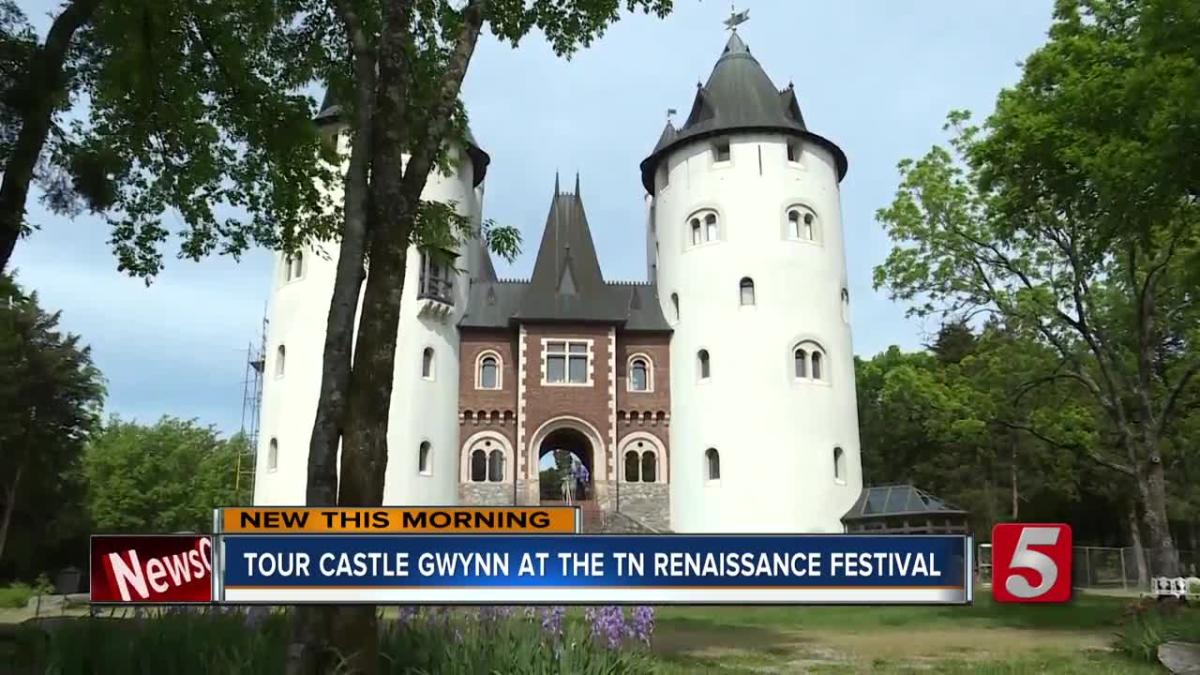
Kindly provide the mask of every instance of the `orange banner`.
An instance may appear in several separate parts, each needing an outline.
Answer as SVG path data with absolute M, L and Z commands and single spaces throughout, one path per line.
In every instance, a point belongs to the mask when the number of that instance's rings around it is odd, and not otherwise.
M 220 533 L 357 533 L 397 534 L 402 533 L 574 533 L 578 531 L 578 508 L 560 507 L 415 507 L 353 508 L 315 507 L 298 508 L 276 507 L 230 508 L 219 509 Z

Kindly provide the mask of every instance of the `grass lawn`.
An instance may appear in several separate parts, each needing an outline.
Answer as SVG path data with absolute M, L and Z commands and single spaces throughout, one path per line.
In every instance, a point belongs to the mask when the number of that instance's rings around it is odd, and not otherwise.
M 1079 594 L 1070 605 L 999 605 L 982 596 L 971 607 L 764 607 L 660 608 L 654 647 L 666 673 L 700 672 L 933 673 L 1084 673 L 1098 675 L 1109 673 L 1163 673 L 1157 666 L 1136 662 L 1110 650 L 1126 599 Z

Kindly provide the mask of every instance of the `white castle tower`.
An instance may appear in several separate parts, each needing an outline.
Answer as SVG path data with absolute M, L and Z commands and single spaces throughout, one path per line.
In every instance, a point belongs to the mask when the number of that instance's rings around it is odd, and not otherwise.
M 792 86 L 778 91 L 735 31 L 705 85 L 698 89 L 689 117 L 677 130 L 670 122 L 650 156 L 641 165 L 644 186 L 650 194 L 651 265 L 664 315 L 675 330 L 671 342 L 670 510 L 672 530 L 683 532 L 842 532 L 841 518 L 860 495 L 862 483 L 839 183 L 848 168 L 845 155 L 834 143 L 806 129 Z
M 389 455 L 384 497 L 385 504 L 456 504 L 459 469 L 458 444 L 459 345 L 457 323 L 466 306 L 469 273 L 490 262 L 473 243 L 454 266 L 439 266 L 414 247 L 409 249 L 396 354 L 390 429 L 388 433 Z M 295 258 L 278 256 L 269 305 L 269 321 L 254 501 L 256 505 L 298 505 L 304 503 L 309 442 L 318 401 L 325 330 L 336 269 L 338 246 L 334 241 L 305 251 Z M 467 135 L 469 143 L 454 175 L 431 174 L 422 198 L 456 204 L 458 212 L 480 225 L 483 181 L 490 158 Z M 327 95 L 316 120 L 325 134 L 345 148 L 347 138 L 340 108 Z M 333 187 L 340 202 L 342 185 Z

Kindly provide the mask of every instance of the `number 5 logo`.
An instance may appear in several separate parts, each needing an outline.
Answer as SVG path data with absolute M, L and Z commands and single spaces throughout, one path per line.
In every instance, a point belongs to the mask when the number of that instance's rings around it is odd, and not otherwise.
M 992 535 L 992 588 L 994 601 L 1009 603 L 1057 603 L 1069 601 L 1071 593 L 1072 533 L 1069 524 L 1038 524 L 1006 523 L 995 525 Z

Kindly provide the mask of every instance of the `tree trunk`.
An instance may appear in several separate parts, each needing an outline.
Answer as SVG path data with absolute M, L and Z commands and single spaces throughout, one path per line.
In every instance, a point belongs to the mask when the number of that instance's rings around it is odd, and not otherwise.
M 6 498 L 2 522 L 0 522 L 0 560 L 2 560 L 6 546 L 7 538 L 12 517 L 15 510 L 17 493 L 24 466 L 18 466 L 14 474 L 11 485 L 6 488 Z
M 355 78 L 354 118 L 349 125 L 352 133 L 349 162 L 344 184 L 344 216 L 322 359 L 322 379 L 307 465 L 306 504 L 310 506 L 332 506 L 337 504 L 337 455 L 346 411 L 346 398 L 350 386 L 354 327 L 359 295 L 365 275 L 366 242 L 368 227 L 367 196 L 375 86 L 375 60 L 353 4 L 339 2 L 336 7 L 351 47 Z M 327 606 L 300 606 L 295 608 L 292 631 L 285 669 L 288 675 L 314 675 L 329 669 L 332 644 L 338 644 L 334 629 L 338 608 Z
M 1019 521 L 1019 500 L 1018 477 L 1017 465 L 1018 451 L 1018 437 L 1015 429 L 1010 429 L 1010 446 L 1011 450 L 1010 465 L 1011 505 L 1011 517 L 1014 522 Z
M 31 181 L 50 129 L 56 104 L 62 97 L 64 85 L 64 64 L 75 33 L 91 19 L 101 0 L 73 0 L 55 19 L 47 35 L 45 43 L 33 52 L 25 78 L 17 85 L 20 110 L 21 127 L 4 167 L 0 193 L 0 273 L 6 269 L 24 227 L 25 206 Z
M 1144 471 L 1138 474 L 1139 491 L 1145 510 L 1144 518 L 1150 550 L 1150 572 L 1152 576 L 1178 577 L 1180 573 L 1178 552 L 1175 546 L 1169 527 L 1166 503 L 1166 482 L 1162 463 L 1156 448 L 1151 448 L 1147 454 L 1149 461 Z
M 1142 541 L 1140 519 L 1136 500 L 1129 500 L 1126 510 L 1126 521 L 1130 542 L 1135 560 L 1138 588 L 1144 590 L 1149 589 L 1149 577 L 1146 556 Z

